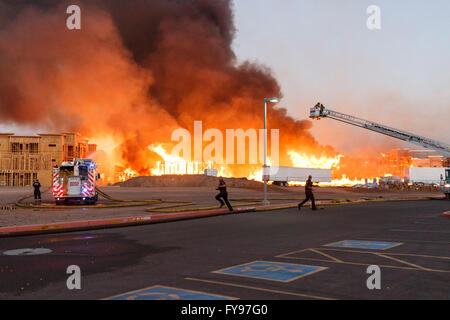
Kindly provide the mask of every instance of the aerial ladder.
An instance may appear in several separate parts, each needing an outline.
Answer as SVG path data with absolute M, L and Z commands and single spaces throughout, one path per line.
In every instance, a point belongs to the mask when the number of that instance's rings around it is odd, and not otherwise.
M 450 145 L 431 139 L 390 127 L 371 121 L 352 116 L 325 108 L 322 103 L 317 103 L 314 107 L 310 109 L 310 118 L 317 119 L 329 118 L 366 129 L 386 135 L 395 138 L 429 149 L 434 150 L 446 157 L 450 157 Z M 450 169 L 447 169 L 445 178 L 443 176 L 444 184 L 444 191 L 450 199 Z

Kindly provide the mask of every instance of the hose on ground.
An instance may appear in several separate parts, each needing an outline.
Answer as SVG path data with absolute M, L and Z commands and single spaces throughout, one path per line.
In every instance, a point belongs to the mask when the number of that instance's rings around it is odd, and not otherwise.
M 27 204 L 22 202 L 34 196 L 34 194 L 29 194 L 22 197 L 15 203 L 16 207 L 39 209 L 52 209 L 56 208 L 61 209 L 90 208 L 109 208 L 128 207 L 147 206 L 157 204 L 168 204 L 168 205 L 156 207 L 150 207 L 145 210 L 154 213 L 168 213 L 194 211 L 212 210 L 220 208 L 219 206 L 195 207 L 190 207 L 198 204 L 193 201 L 184 201 L 157 199 L 122 199 L 114 197 L 106 193 L 97 187 L 96 188 L 97 193 L 104 198 L 116 203 L 89 205 L 79 205 L 75 206 L 50 204 Z M 229 202 L 240 202 L 232 206 L 237 207 L 241 207 L 253 205 L 260 205 L 264 199 L 258 198 L 230 198 Z M 320 199 L 320 201 L 331 201 L 325 205 L 333 205 L 350 203 L 354 203 L 354 201 L 347 199 Z M 269 198 L 268 201 L 301 201 L 305 198 Z M 390 201 L 386 199 L 376 199 L 360 198 L 355 201 L 364 200 L 373 202 L 382 201 Z M 423 200 L 423 198 L 418 198 L 414 199 L 397 199 L 394 201 L 405 200 Z M 53 187 L 50 187 L 41 193 L 48 193 Z M 295 207 L 293 204 L 291 207 Z
M 79 205 L 75 206 L 50 204 L 48 203 L 40 204 L 24 203 L 24 201 L 34 196 L 34 194 L 28 194 L 17 200 L 15 204 L 17 207 L 35 209 L 65 209 L 88 208 L 109 208 L 128 207 L 147 206 L 155 204 L 169 204 L 169 205 L 153 208 L 147 208 L 148 212 L 162 213 L 181 212 L 192 211 L 211 210 L 219 208 L 219 206 L 200 207 L 188 208 L 181 208 L 185 207 L 197 205 L 197 203 L 192 201 L 182 201 L 158 199 L 122 199 L 114 197 L 106 193 L 97 187 L 96 190 L 99 195 L 106 199 L 117 203 L 90 205 Z M 235 205 L 237 207 L 246 206 L 260 203 L 258 202 L 242 200 L 246 202 Z M 53 188 L 49 186 L 42 194 L 49 192 Z M 243 201 L 241 200 L 229 200 L 232 201 Z

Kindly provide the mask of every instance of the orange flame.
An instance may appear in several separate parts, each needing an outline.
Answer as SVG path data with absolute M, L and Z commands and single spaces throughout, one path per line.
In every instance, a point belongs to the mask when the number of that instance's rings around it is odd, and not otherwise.
M 126 169 L 118 175 L 118 178 L 120 182 L 123 182 L 139 175 L 138 173 L 130 168 L 128 168 Z
M 340 159 L 345 156 L 340 155 L 333 157 L 328 157 L 324 155 L 318 157 L 314 156 L 310 156 L 304 153 L 301 154 L 294 151 L 289 151 L 288 154 L 294 166 L 294 167 L 305 168 L 311 168 L 330 169 L 339 167 Z
M 214 168 L 218 170 L 218 176 L 227 177 L 233 177 L 233 171 L 228 165 L 217 165 L 211 161 L 205 162 L 191 161 L 187 161 L 181 157 L 169 153 L 163 143 L 159 143 L 148 146 L 148 149 L 160 156 L 162 160 L 157 162 L 155 167 L 148 171 L 152 176 L 175 175 L 194 175 L 203 174 L 205 169 L 212 169 Z M 343 155 L 332 156 L 320 155 L 322 156 L 308 155 L 305 153 L 300 153 L 292 150 L 287 153 L 294 167 L 307 168 L 334 169 L 338 169 Z M 318 184 L 321 186 L 354 186 L 359 184 L 364 185 L 367 181 L 363 179 L 351 179 L 344 175 L 340 178 L 334 179 L 330 182 L 322 182 Z M 256 169 L 251 169 L 247 175 L 247 179 L 262 182 L 263 180 L 263 169 L 260 167 Z M 124 181 L 138 175 L 138 173 L 130 168 L 128 168 L 119 175 L 119 180 Z M 292 186 L 304 186 L 305 182 L 288 182 Z M 267 161 L 268 166 L 272 165 L 270 158 Z M 373 181 L 372 177 L 369 182 Z
M 149 145 L 148 149 L 158 154 L 163 160 L 156 163 L 156 167 L 150 170 L 151 175 L 155 176 L 170 175 L 194 175 L 203 174 L 205 169 L 211 169 L 214 167 L 214 163 L 211 161 L 204 162 L 194 161 L 187 161 L 181 157 L 172 155 L 168 153 L 162 144 Z
M 363 185 L 367 184 L 365 179 L 350 179 L 345 175 L 343 175 L 342 178 L 338 179 L 334 179 L 330 182 L 319 182 L 318 185 L 322 187 L 352 187 L 358 185 Z M 289 185 L 292 186 L 304 186 L 306 182 L 290 182 Z M 369 179 L 366 180 L 370 183 L 375 179 L 373 178 Z

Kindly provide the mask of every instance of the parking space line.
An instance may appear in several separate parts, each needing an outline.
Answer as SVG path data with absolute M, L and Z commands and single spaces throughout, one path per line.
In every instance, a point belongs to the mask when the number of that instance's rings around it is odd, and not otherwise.
M 330 259 L 336 262 L 343 262 L 343 261 L 332 256 L 322 252 L 316 249 L 310 248 L 312 249 L 308 249 L 308 250 L 316 253 L 329 258 Z
M 317 296 L 305 294 L 294 292 L 285 291 L 270 289 L 251 286 L 240 284 L 226 282 L 201 279 L 193 278 L 185 278 L 185 280 L 195 281 L 220 285 L 235 287 L 243 288 L 247 289 L 260 291 L 281 294 L 294 296 L 307 298 L 321 300 L 338 300 L 334 298 L 333 298 Z
M 424 243 L 441 244 L 450 244 L 450 241 L 436 241 L 420 240 L 416 240 L 412 239 L 408 240 L 393 239 L 389 239 L 385 241 L 402 242 L 406 243 L 409 242 L 415 242 Z M 376 238 L 364 238 L 368 240 L 381 241 L 380 239 Z
M 315 261 L 344 264 L 350 265 L 369 266 L 374 264 L 362 263 L 353 262 L 349 262 L 343 261 L 345 262 L 340 262 L 328 260 L 311 258 L 293 257 L 283 257 L 286 259 L 302 260 Z M 398 269 L 407 270 L 419 271 L 421 270 L 416 268 L 410 267 L 395 266 L 387 265 L 379 265 L 377 266 L 388 268 Z M 439 270 L 438 272 L 450 272 L 450 271 L 443 271 Z M 435 270 L 428 270 L 422 270 L 425 271 L 436 271 Z
M 422 271 L 442 273 L 450 273 L 450 270 L 443 270 L 427 268 L 393 257 L 390 256 L 394 255 L 403 256 L 422 257 L 436 259 L 440 259 L 449 260 L 450 257 L 432 256 L 421 255 L 413 254 L 391 253 L 384 253 L 382 254 L 378 252 L 368 251 L 352 250 L 348 250 L 328 248 L 320 248 L 320 250 L 333 251 L 337 251 L 349 253 L 357 253 L 370 254 L 389 259 L 404 264 L 411 266 L 409 267 L 401 266 L 381 265 L 378 266 L 382 267 L 406 270 Z M 276 257 L 281 258 L 297 260 L 302 260 L 315 261 L 336 263 L 354 265 L 369 266 L 373 264 L 350 262 L 337 259 L 328 260 L 322 259 L 303 257 L 296 257 L 291 255 L 309 250 L 311 249 L 303 249 L 289 253 L 276 256 Z
M 300 249 L 302 250 L 298 250 L 282 254 L 275 256 L 277 258 L 284 258 L 284 256 L 287 256 L 295 254 L 309 250 L 310 249 Z
M 416 224 L 420 224 L 427 225 L 442 226 L 442 223 L 440 222 L 431 223 L 427 222 L 421 222 L 417 221 L 413 223 Z
M 388 256 L 389 255 L 379 254 L 375 254 L 378 256 L 386 258 L 391 260 L 396 261 L 403 264 L 409 265 L 416 268 L 426 271 L 429 271 L 430 269 L 423 267 L 419 265 L 408 262 L 397 258 Z
M 414 232 L 431 233 L 442 233 L 449 234 L 450 232 L 446 231 L 441 231 L 425 230 L 413 230 L 397 229 L 392 229 L 389 231 L 398 232 Z
M 390 253 L 383 253 L 384 255 L 395 256 L 403 256 L 422 257 L 427 258 L 442 259 L 446 260 L 446 259 L 450 260 L 450 257 L 444 256 L 440 256 L 422 255 L 418 254 L 398 253 L 394 253 L 388 252 Z M 325 248 L 320 248 L 321 250 L 332 251 L 336 251 L 352 253 L 362 253 L 377 254 L 381 254 L 381 253 L 370 251 L 350 250 L 339 249 Z

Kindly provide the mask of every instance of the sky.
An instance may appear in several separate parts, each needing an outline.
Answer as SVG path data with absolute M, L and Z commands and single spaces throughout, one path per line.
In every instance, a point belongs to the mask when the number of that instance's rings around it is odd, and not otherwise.
M 235 21 L 237 32 L 233 46 L 239 62 L 248 60 L 267 65 L 271 69 L 281 85 L 284 97 L 278 106 L 287 108 L 290 115 L 296 119 L 308 118 L 309 109 L 319 101 L 329 108 L 383 124 L 445 142 L 450 144 L 450 0 L 426 0 L 282 0 L 234 0 Z M 381 151 L 394 147 L 416 147 L 398 140 L 329 119 L 314 122 L 312 133 L 320 143 L 331 145 L 341 152 L 358 153 L 365 149 Z M 381 30 L 368 30 L 366 23 L 370 15 L 365 12 L 370 5 L 377 5 L 381 11 Z

